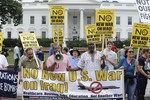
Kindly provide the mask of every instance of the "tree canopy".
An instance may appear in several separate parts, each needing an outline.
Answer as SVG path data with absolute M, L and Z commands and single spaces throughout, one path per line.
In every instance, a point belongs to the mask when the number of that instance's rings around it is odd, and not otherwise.
M 13 19 L 13 22 L 16 27 L 20 22 L 22 19 L 22 15 L 23 9 L 22 8 L 22 4 L 16 0 L 0 0 L 0 30 L 2 27 L 2 25 L 6 24 L 6 23 L 9 19 L 9 18 Z

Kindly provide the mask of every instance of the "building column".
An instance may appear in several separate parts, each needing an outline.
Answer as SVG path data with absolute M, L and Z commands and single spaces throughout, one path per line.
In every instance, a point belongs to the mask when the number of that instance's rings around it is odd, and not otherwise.
M 84 37 L 84 11 L 83 13 L 84 9 L 80 9 L 80 39 L 81 41 Z
M 68 10 L 70 10 L 66 8 L 65 11 L 65 17 L 64 30 L 64 42 L 63 46 L 66 47 L 67 45 L 66 46 L 66 42 L 68 39 L 68 33 L 69 35 L 68 30 Z

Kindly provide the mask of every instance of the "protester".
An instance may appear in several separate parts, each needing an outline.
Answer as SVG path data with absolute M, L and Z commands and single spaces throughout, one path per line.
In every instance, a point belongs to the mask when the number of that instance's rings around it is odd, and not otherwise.
M 22 59 L 19 63 L 21 69 L 20 74 L 20 78 L 19 80 L 21 83 L 22 79 L 22 68 L 30 68 L 41 69 L 40 60 L 38 58 L 33 57 L 33 49 L 32 48 L 28 48 L 25 50 L 25 54 L 24 55 L 26 56 L 22 57 Z M 37 62 L 36 61 L 37 58 Z
M 10 56 L 9 55 L 9 50 L 5 48 L 5 45 L 3 44 L 2 50 L 1 54 L 5 56 L 6 57 Z
M 66 55 L 70 56 L 70 52 L 69 54 L 68 49 L 67 47 L 63 47 L 62 50 L 62 54 L 66 54 Z
M 108 70 L 112 70 L 116 67 L 117 63 L 117 54 L 113 51 L 111 50 L 112 46 L 113 43 L 110 41 L 108 41 L 107 44 L 107 48 L 104 49 L 104 52 L 103 52 L 106 57 L 106 63 L 104 63 L 108 66 Z
M 120 59 L 124 58 L 125 55 L 126 45 L 123 45 L 123 48 L 118 51 L 117 54 L 120 54 Z
M 42 45 L 37 53 L 37 56 L 40 61 L 41 65 L 42 66 L 43 66 L 44 60 L 44 53 Z
M 97 70 L 101 70 L 101 61 L 102 53 L 98 51 L 95 50 L 95 46 L 93 42 L 91 40 L 88 44 L 88 51 L 82 54 L 81 57 L 81 58 L 78 63 L 76 68 L 71 68 L 67 70 L 73 71 L 84 70 L 91 71 L 95 70 L 93 71 Z
M 0 52 L 0 70 L 7 70 L 8 63 L 6 57 L 5 56 L 1 54 L 1 50 Z M 0 100 L 2 100 L 2 97 L 0 97 Z
M 33 57 L 33 49 L 32 48 L 28 48 L 24 51 L 26 52 L 26 58 L 24 59 L 20 62 L 20 66 L 23 66 L 25 68 L 37 68 L 35 69 L 41 68 L 40 61 L 38 58 Z M 37 63 L 36 61 L 37 58 Z M 38 67 L 38 65 L 39 65 L 39 66 Z
M 134 100 L 134 94 L 136 89 L 137 81 L 136 76 L 134 74 L 136 70 L 134 70 L 138 68 L 138 61 L 137 61 L 133 58 L 134 54 L 134 52 L 133 48 L 129 47 L 131 48 L 126 49 L 125 54 L 125 58 L 122 58 L 119 63 L 117 68 L 124 69 L 124 76 L 125 90 L 125 94 L 128 94 L 128 100 Z
M 53 43 L 50 44 L 49 54 L 50 56 L 54 54 L 53 49 Z
M 149 49 L 143 49 L 143 53 L 141 57 L 139 57 L 139 70 L 138 77 L 137 92 L 137 96 L 136 94 L 137 100 L 145 100 L 144 97 L 147 84 L 147 79 L 150 79 L 150 72 L 149 74 L 150 70 L 150 53 Z
M 116 52 L 117 48 L 112 42 L 112 45 L 111 50 L 115 52 Z
M 61 71 L 68 71 L 65 69 L 70 68 L 70 66 L 71 66 L 67 55 L 63 54 L 62 55 L 60 51 L 60 47 L 56 42 L 55 44 L 54 42 L 53 47 L 54 54 L 49 57 L 48 56 L 47 63 L 47 70 L 56 72 Z M 58 56 L 58 60 L 57 58 Z
M 80 56 L 80 52 L 76 49 L 74 49 L 70 51 L 71 57 L 70 55 L 69 60 L 71 64 L 71 68 L 73 68 L 77 67 L 77 65 L 80 59 L 79 56 Z
M 141 57 L 143 52 L 143 49 L 141 48 L 140 47 L 139 54 L 138 56 Z M 134 56 L 135 60 L 137 58 L 137 54 L 135 54 Z
M 14 70 L 17 71 L 19 70 L 19 65 L 18 67 L 20 56 L 20 50 L 18 46 L 19 44 L 17 42 L 14 48 L 14 61 L 15 59 L 14 66 Z

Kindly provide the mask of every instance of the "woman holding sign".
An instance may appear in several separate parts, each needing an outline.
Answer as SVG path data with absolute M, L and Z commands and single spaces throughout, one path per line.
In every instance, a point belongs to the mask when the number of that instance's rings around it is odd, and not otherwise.
M 133 48 L 129 47 L 131 48 L 126 49 L 125 54 L 125 58 L 122 58 L 119 63 L 118 66 L 118 68 L 123 69 L 124 69 L 124 75 L 125 89 L 125 93 L 128 94 L 128 100 L 134 100 L 134 94 L 136 89 L 137 81 L 136 76 L 134 76 L 135 67 L 136 68 L 138 68 L 138 61 L 137 61 L 133 58 L 134 54 L 134 52 Z

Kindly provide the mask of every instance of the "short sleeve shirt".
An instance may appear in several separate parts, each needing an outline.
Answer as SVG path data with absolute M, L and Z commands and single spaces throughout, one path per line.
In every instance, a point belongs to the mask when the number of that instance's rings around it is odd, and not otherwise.
M 62 53 L 63 59 L 60 63 L 57 63 L 54 70 L 54 72 L 64 71 L 68 71 L 65 69 L 69 66 L 71 66 L 67 55 L 63 54 Z M 48 69 L 51 65 L 52 67 L 52 65 L 55 61 L 54 58 L 54 54 L 48 58 L 47 61 L 47 67 Z
M 100 60 L 101 62 L 102 53 L 98 51 L 97 50 L 93 57 L 93 62 L 92 59 L 92 55 L 87 52 L 83 53 L 81 56 L 81 57 L 80 61 L 79 61 L 77 66 L 82 69 L 85 70 L 90 71 L 101 70 L 101 69 L 100 65 L 101 67 Z

